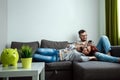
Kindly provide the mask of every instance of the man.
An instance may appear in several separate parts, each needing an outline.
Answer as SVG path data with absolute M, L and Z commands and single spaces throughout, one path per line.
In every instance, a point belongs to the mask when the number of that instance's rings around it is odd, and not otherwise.
M 110 55 L 110 53 L 111 47 L 110 42 L 107 36 L 102 36 L 99 41 L 96 47 L 97 49 L 98 50 L 94 52 L 94 56 L 99 60 L 101 61 L 114 62 L 120 62 L 120 58 L 118 57 L 114 57 Z M 83 45 L 81 46 L 83 49 L 83 51 L 80 52 L 84 53 L 86 56 L 90 54 L 88 52 L 87 54 L 84 50 L 87 50 L 87 48 L 86 46 L 88 45 L 87 36 L 87 34 L 85 30 L 80 30 L 78 33 L 81 40 L 80 42 L 79 40 L 78 44 Z M 86 48 L 84 48 L 85 46 Z
M 97 45 L 96 46 L 99 52 L 106 53 L 104 54 L 109 54 L 110 56 L 110 52 L 111 48 L 110 42 L 107 36 L 102 36 L 99 41 Z M 87 32 L 86 31 L 82 29 L 82 31 L 81 29 L 78 33 L 81 40 L 81 41 L 78 42 L 78 44 L 83 44 L 85 47 L 88 43 L 87 38 Z

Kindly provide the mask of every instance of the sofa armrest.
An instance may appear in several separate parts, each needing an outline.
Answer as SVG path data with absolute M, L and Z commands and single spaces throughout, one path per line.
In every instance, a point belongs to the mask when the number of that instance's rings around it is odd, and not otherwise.
M 111 46 L 111 55 L 113 56 L 120 57 L 120 46 Z

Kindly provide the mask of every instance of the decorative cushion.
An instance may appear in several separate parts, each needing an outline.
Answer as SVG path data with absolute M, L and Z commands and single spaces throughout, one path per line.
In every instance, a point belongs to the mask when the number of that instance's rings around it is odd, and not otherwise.
M 41 39 L 41 48 L 50 48 L 59 49 L 63 49 L 67 46 L 68 42 L 69 41 L 52 41 L 43 39 L 42 41 Z

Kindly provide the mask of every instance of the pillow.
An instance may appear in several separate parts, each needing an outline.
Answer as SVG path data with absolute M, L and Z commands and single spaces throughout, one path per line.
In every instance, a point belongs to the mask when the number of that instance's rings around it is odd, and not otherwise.
M 11 41 L 11 48 L 17 48 L 19 55 L 19 61 L 18 62 L 22 61 L 20 60 L 21 56 L 19 50 L 21 49 L 22 45 L 29 45 L 32 49 L 34 55 L 35 51 L 39 48 L 39 42 L 38 41 L 28 42 L 17 42 L 13 41 L 12 43 Z M 34 60 L 33 59 L 33 61 L 34 61 Z
M 69 41 L 53 41 L 42 39 L 41 42 L 41 48 L 50 48 L 59 49 L 63 49 L 67 46 L 68 42 Z
M 13 41 L 11 44 L 11 48 L 17 48 L 19 53 L 20 48 L 21 50 L 22 45 L 29 45 L 32 49 L 34 54 L 35 52 L 39 47 L 39 42 L 38 41 L 30 42 L 17 42 Z

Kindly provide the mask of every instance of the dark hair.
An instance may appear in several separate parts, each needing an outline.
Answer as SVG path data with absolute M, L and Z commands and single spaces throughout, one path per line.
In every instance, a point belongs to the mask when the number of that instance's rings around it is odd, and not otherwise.
M 90 40 L 89 39 L 88 43 L 92 43 L 94 41 Z
M 86 32 L 86 31 L 82 29 L 80 30 L 79 30 L 78 34 L 80 34 Z

